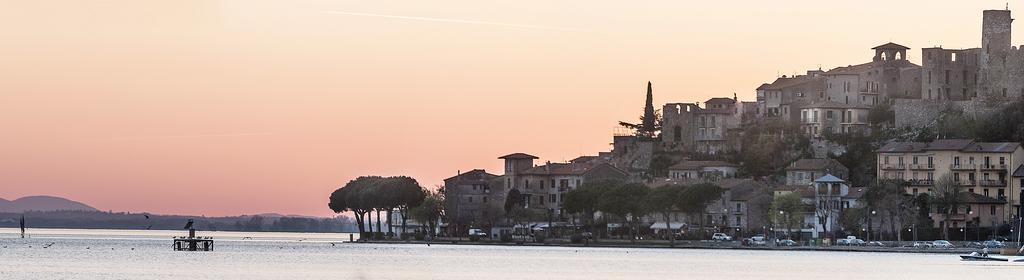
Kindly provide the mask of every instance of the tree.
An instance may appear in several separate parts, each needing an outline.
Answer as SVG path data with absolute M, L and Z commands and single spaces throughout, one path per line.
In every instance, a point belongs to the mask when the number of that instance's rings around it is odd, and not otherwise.
M 593 218 L 598 208 L 602 196 L 607 189 L 623 184 L 622 181 L 611 179 L 599 179 L 597 180 L 588 180 L 581 185 L 565 194 L 565 203 L 563 209 L 568 212 L 582 214 L 581 217 L 582 222 L 588 231 L 592 231 Z
M 348 182 L 345 186 L 334 191 L 330 197 L 328 207 L 336 213 L 341 213 L 347 211 L 353 212 L 357 223 L 360 234 L 360 239 L 364 237 L 367 231 L 365 226 L 371 224 L 366 222 L 366 214 L 374 209 L 374 195 L 372 189 L 384 178 L 377 176 L 362 176 Z
M 886 103 L 881 103 L 876 106 L 872 107 L 868 114 L 868 121 L 873 127 L 880 128 L 889 125 L 894 124 L 895 120 L 895 113 L 891 107 Z
M 640 124 L 636 124 L 619 121 L 620 126 L 621 126 L 635 130 L 636 136 L 651 139 L 656 138 L 661 130 L 661 120 L 660 113 L 653 107 L 653 98 L 651 82 L 649 80 L 647 87 L 647 92 L 644 113 L 640 118 L 641 122 Z
M 637 233 L 635 227 L 639 217 L 644 215 L 646 212 L 645 206 L 643 201 L 649 190 L 645 185 L 638 183 L 627 183 L 623 184 L 617 184 L 605 189 L 597 203 L 597 209 L 603 212 L 621 217 L 624 222 L 630 222 L 630 233 L 635 243 Z
M 431 238 L 436 231 L 437 222 L 443 213 L 444 199 L 440 192 L 432 192 L 424 190 L 426 194 L 424 200 L 419 205 L 411 207 L 409 210 L 410 217 L 418 221 L 429 230 Z
M 407 221 L 410 208 L 418 206 L 425 200 L 427 192 L 421 187 L 415 179 L 404 176 L 392 177 L 388 179 L 388 187 L 392 189 L 387 192 L 391 197 L 391 202 L 389 206 L 393 206 L 397 208 L 401 216 L 401 227 L 403 237 L 406 231 Z M 389 217 L 389 224 L 391 219 Z
M 649 177 L 659 178 L 663 178 L 668 177 L 669 169 L 673 163 L 671 158 L 663 154 L 658 154 L 652 158 L 649 164 L 648 173 Z
M 979 124 L 979 128 L 977 136 L 984 141 L 998 142 L 1003 141 L 1024 142 L 1024 107 L 1024 101 L 1016 101 L 989 115 L 984 121 Z
M 957 183 L 953 178 L 952 173 L 946 173 L 936 180 L 930 194 L 930 204 L 935 205 L 939 213 L 942 213 L 945 221 L 942 223 L 943 239 L 949 239 L 948 232 L 949 223 L 951 214 L 955 213 L 962 202 L 961 191 Z
M 907 182 L 900 180 L 892 180 L 885 179 L 873 181 L 869 186 L 861 200 L 867 206 L 866 208 L 877 212 L 874 214 L 870 213 L 872 218 L 878 217 L 878 225 L 884 225 L 884 220 L 888 220 L 890 233 L 896 234 L 895 238 L 900 241 L 902 237 L 898 234 L 903 227 L 906 221 L 913 221 L 914 217 L 913 209 L 914 205 L 913 198 L 905 194 L 904 188 Z M 874 222 L 869 219 L 865 216 L 865 220 L 871 222 L 868 226 L 868 230 L 874 230 L 873 226 Z
M 796 225 L 801 224 L 803 217 L 805 206 L 802 202 L 799 194 L 794 192 L 784 194 L 774 197 L 769 215 L 775 225 L 784 225 L 787 231 L 787 235 L 792 239 L 792 228 Z
M 698 213 L 699 228 L 703 230 L 705 226 L 705 221 L 704 217 L 707 205 L 714 201 L 719 200 L 723 194 L 723 189 L 717 185 L 709 183 L 700 183 L 688 187 L 679 193 L 679 203 L 677 207 L 684 212 L 689 213 Z
M 661 215 L 665 223 L 667 231 L 669 232 L 670 246 L 674 247 L 676 238 L 674 230 L 671 225 L 671 214 L 676 210 L 679 203 L 680 193 L 686 190 L 686 187 L 681 185 L 669 185 L 656 188 L 649 192 L 646 198 L 646 202 L 648 209 Z

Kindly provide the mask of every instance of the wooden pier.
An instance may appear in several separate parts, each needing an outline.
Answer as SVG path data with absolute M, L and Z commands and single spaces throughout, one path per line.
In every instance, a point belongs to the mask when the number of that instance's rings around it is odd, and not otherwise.
M 214 247 L 212 237 L 197 237 L 195 234 L 195 230 L 192 226 L 193 222 L 191 218 L 185 228 L 189 230 L 189 235 L 186 237 L 173 237 L 173 249 L 176 251 L 212 251 Z

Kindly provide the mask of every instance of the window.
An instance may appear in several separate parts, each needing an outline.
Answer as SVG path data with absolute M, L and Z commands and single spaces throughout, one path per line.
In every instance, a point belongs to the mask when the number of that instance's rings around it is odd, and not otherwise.
M 529 189 L 530 187 L 529 181 L 530 182 L 528 179 L 524 179 L 525 187 L 525 188 Z M 543 184 L 543 181 L 542 182 Z
M 558 185 L 562 188 L 568 188 L 569 186 L 569 179 L 562 179 L 559 181 L 560 185 Z
M 558 202 L 557 201 L 557 195 L 555 194 L 550 194 L 549 197 L 549 202 L 554 203 Z
M 741 212 L 741 203 L 736 203 L 736 212 Z
M 990 194 L 989 189 L 983 189 L 983 195 L 986 196 L 990 196 Z
M 990 215 L 996 215 L 996 206 L 992 205 L 991 207 L 990 205 Z
M 539 186 L 542 190 L 545 186 L 545 181 L 543 180 L 539 180 L 540 185 Z
M 1004 189 L 998 189 L 997 192 L 998 197 L 996 198 L 1003 199 L 1005 198 L 1005 193 Z
M 829 120 L 833 119 L 833 111 L 829 110 L 827 110 L 826 113 L 826 119 L 830 119 Z
M 486 196 L 484 197 L 482 197 L 482 201 L 483 203 L 487 203 L 488 199 Z
M 471 203 L 473 203 L 473 197 L 471 196 L 468 197 L 468 202 Z

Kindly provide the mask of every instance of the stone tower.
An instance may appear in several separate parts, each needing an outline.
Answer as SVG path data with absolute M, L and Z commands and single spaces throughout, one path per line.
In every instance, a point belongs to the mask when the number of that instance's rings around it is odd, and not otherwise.
M 979 61 L 980 69 L 980 83 L 985 86 L 979 92 L 979 97 L 990 100 L 1003 99 L 1009 87 L 1007 61 L 1011 53 L 1011 25 L 1013 21 L 1010 10 L 984 10 L 983 15 L 982 38 L 982 48 Z

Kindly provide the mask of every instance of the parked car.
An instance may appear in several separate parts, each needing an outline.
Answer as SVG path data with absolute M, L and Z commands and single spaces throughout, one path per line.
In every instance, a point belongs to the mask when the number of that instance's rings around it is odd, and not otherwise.
M 731 241 L 732 239 L 733 238 L 729 236 L 724 233 L 714 233 L 712 237 L 712 240 L 717 241 Z
M 758 234 L 750 238 L 750 245 L 753 246 L 766 246 L 767 242 L 766 236 Z
M 928 242 L 924 242 L 919 241 L 912 243 L 911 247 L 916 248 L 928 248 L 932 247 L 932 243 Z
M 955 247 L 953 244 L 948 241 L 944 240 L 936 240 L 932 242 L 932 248 L 942 248 L 946 249 Z
M 488 233 L 480 229 L 479 229 L 474 228 L 469 230 L 469 236 L 473 237 L 477 237 L 484 238 L 488 237 Z
M 871 241 L 866 244 L 866 246 L 879 247 L 884 247 L 887 246 L 883 243 L 879 241 Z
M 583 232 L 582 235 L 583 238 L 588 239 L 593 239 L 594 237 L 593 233 L 591 232 Z
M 985 248 L 1002 248 L 1006 246 L 1003 242 L 996 240 L 989 240 L 982 243 L 982 247 Z
M 777 242 L 777 246 L 797 246 L 797 242 L 794 241 L 790 239 L 784 239 Z

